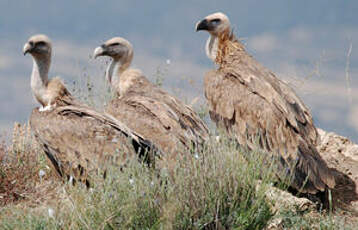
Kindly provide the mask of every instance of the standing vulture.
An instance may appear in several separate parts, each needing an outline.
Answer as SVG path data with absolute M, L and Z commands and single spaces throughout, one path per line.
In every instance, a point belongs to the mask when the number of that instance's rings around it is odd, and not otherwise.
M 34 95 L 37 100 L 43 107 L 33 109 L 30 119 L 30 126 L 37 140 L 40 144 L 59 175 L 66 178 L 73 178 L 86 183 L 88 186 L 88 174 L 96 170 L 105 164 L 105 160 L 111 159 L 115 163 L 123 164 L 127 156 L 137 153 L 142 154 L 151 147 L 150 143 L 111 116 L 106 114 L 100 113 L 80 103 L 73 98 L 59 78 L 48 79 L 48 74 L 50 66 L 52 45 L 48 37 L 44 35 L 36 35 L 31 37 L 25 45 L 23 50 L 24 54 L 30 53 L 33 58 L 33 68 L 31 76 L 31 87 Z
M 208 101 L 211 119 L 215 122 L 217 126 L 225 130 L 229 134 L 234 136 L 240 145 L 254 149 L 257 144 L 270 154 L 270 158 L 277 159 L 277 169 L 276 174 L 280 177 L 292 176 L 291 181 L 291 186 L 302 193 L 313 194 L 324 191 L 335 186 L 335 180 L 332 173 L 319 154 L 315 146 L 319 141 L 320 137 L 313 123 L 310 112 L 291 87 L 279 79 L 269 70 L 265 68 L 247 53 L 243 45 L 232 32 L 228 17 L 222 13 L 214 13 L 197 23 L 196 31 L 205 30 L 209 32 L 210 36 L 206 44 L 206 54 L 218 67 L 218 69 L 209 71 L 205 76 L 205 95 Z
M 161 151 L 166 153 L 172 158 L 184 150 L 192 150 L 197 147 L 201 146 L 208 137 L 208 130 L 205 124 L 193 110 L 179 100 L 153 84 L 144 76 L 140 70 L 129 68 L 133 58 L 133 49 L 131 43 L 120 37 L 116 37 L 107 41 L 101 46 L 96 48 L 94 52 L 94 57 L 103 56 L 110 56 L 112 60 L 107 70 L 107 79 L 117 95 L 106 107 L 107 112 L 123 122 L 129 127 L 137 132 L 147 139 L 153 142 Z

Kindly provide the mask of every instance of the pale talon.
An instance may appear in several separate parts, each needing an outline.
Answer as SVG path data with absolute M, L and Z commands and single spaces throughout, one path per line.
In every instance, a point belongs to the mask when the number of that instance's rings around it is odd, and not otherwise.
M 40 107 L 39 110 L 41 112 L 48 111 L 52 110 L 52 106 L 50 105 L 48 105 L 44 107 Z
M 52 110 L 52 106 L 50 105 L 46 106 L 43 110 L 44 111 L 48 111 Z

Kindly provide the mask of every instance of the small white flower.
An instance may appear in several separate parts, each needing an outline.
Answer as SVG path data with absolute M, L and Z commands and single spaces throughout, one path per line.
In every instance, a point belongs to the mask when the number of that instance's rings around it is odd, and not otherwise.
M 194 156 L 195 159 L 199 159 L 199 157 L 198 153 L 195 153 Z
M 167 65 L 170 65 L 171 64 L 171 60 L 169 59 L 167 59 L 166 62 Z
M 69 183 L 72 184 L 73 184 L 73 181 L 74 177 L 73 179 L 72 174 L 69 179 Z
M 55 216 L 55 212 L 52 208 L 48 208 L 48 214 L 50 218 L 54 218 Z
M 150 184 L 153 188 L 154 185 L 154 182 L 152 180 Z
M 112 141 L 112 143 L 118 143 L 119 140 L 117 138 L 113 138 Z
M 45 176 L 46 175 L 45 171 L 41 169 L 40 171 L 39 169 L 39 175 L 40 179 L 42 179 L 44 175 Z
M 219 142 L 220 140 L 220 136 L 216 136 L 216 141 Z
M 129 179 L 129 182 L 131 185 L 134 184 L 134 179 L 130 178 L 132 179 Z

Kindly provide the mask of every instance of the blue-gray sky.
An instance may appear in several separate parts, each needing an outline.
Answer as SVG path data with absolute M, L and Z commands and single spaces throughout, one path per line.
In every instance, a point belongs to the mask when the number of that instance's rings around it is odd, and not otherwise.
M 21 50 L 28 37 L 37 33 L 45 33 L 53 40 L 54 56 L 50 76 L 60 75 L 72 89 L 73 81 L 83 83 L 88 75 L 96 85 L 103 83 L 104 60 L 94 60 L 90 58 L 93 49 L 104 41 L 114 36 L 122 36 L 131 41 L 135 48 L 134 66 L 141 69 L 153 81 L 159 68 L 165 77 L 165 88 L 188 102 L 197 97 L 203 98 L 202 83 L 203 74 L 214 66 L 205 56 L 204 47 L 208 35 L 204 33 L 194 33 L 194 27 L 196 22 L 210 13 L 221 11 L 228 15 L 237 35 L 242 38 L 250 53 L 267 67 L 276 72 L 279 77 L 291 83 L 313 113 L 315 123 L 318 127 L 344 135 L 358 142 L 358 15 L 358 2 L 352 0 L 342 1 L 309 0 L 297 1 L 276 0 L 268 1 L 249 0 L 241 1 L 146 1 L 120 0 L 94 1 L 56 1 L 42 0 L 26 1 L 0 0 L 0 130 L 9 130 L 14 121 L 24 122 L 28 119 L 31 109 L 38 105 L 32 96 L 30 88 L 31 58 L 23 56 Z M 350 45 L 353 45 L 348 59 L 347 57 Z M 101 98 L 98 88 L 95 97 Z M 166 60 L 170 60 L 170 65 L 166 65 Z

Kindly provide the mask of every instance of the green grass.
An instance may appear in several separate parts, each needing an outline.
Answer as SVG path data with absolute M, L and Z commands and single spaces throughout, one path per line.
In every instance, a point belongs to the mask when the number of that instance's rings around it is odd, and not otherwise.
M 309 213 L 301 213 L 295 210 L 282 209 L 279 213 L 272 213 L 270 201 L 266 199 L 265 192 L 270 189 L 274 178 L 269 167 L 262 165 L 262 154 L 255 152 L 250 153 L 237 149 L 236 144 L 227 139 L 223 138 L 218 142 L 213 138 L 201 153 L 178 158 L 173 170 L 169 172 L 166 168 L 159 170 L 150 169 L 134 158 L 130 160 L 128 166 L 122 171 L 115 167 L 110 167 L 105 181 L 99 176 L 93 175 L 93 179 L 96 183 L 93 188 L 89 189 L 82 185 L 73 186 L 68 184 L 63 184 L 54 176 L 48 176 L 40 182 L 38 178 L 38 171 L 26 168 L 28 177 L 33 179 L 22 183 L 29 183 L 36 188 L 45 188 L 41 191 L 32 191 L 23 200 L 8 204 L 0 208 L 0 229 L 262 229 L 270 223 L 273 218 L 280 218 L 286 229 L 310 229 L 314 226 L 318 229 L 351 229 L 341 220 L 337 221 L 329 215 L 321 214 L 317 217 L 311 217 Z M 32 158 L 36 170 L 42 169 L 44 162 L 43 157 Z M 29 145 L 23 142 L 23 150 L 29 151 Z M 15 154 L 19 156 L 17 152 L 12 151 L 7 154 Z M 41 201 L 35 201 L 37 197 L 42 197 Z M 53 211 L 54 215 L 49 215 L 49 209 Z M 54 188 L 52 181 L 58 182 Z
M 56 214 L 54 218 L 48 217 L 48 209 L 44 208 L 36 215 L 30 214 L 23 210 L 11 207 L 12 214 L 3 219 L 0 228 L 14 229 L 21 225 L 27 229 L 57 228 L 82 229 L 205 229 L 217 228 L 261 229 L 272 215 L 264 197 L 265 183 L 260 183 L 260 188 L 256 190 L 258 174 L 245 164 L 233 145 L 213 142 L 214 146 L 207 146 L 205 152 L 195 157 L 190 155 L 184 159 L 178 159 L 178 163 L 170 175 L 165 169 L 159 171 L 153 170 L 141 164 L 135 159 L 131 159 L 129 164 L 122 172 L 113 167 L 109 170 L 107 179 L 104 181 L 99 177 L 95 179 L 97 183 L 94 188 L 88 190 L 83 186 L 77 186 L 63 185 L 62 195 L 67 199 L 59 199 L 54 209 Z M 269 182 L 267 177 L 265 182 Z

